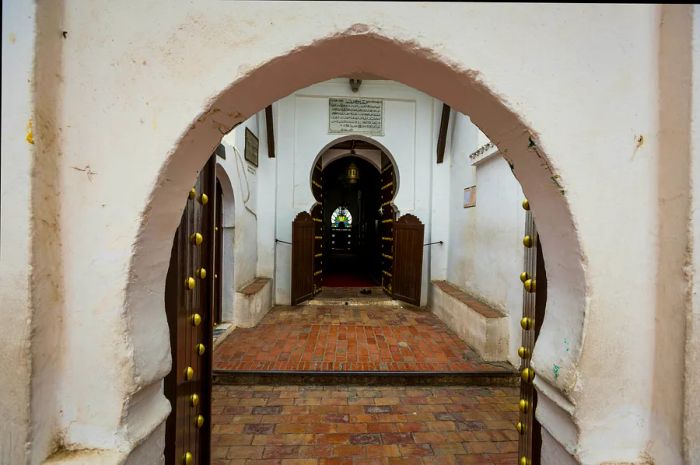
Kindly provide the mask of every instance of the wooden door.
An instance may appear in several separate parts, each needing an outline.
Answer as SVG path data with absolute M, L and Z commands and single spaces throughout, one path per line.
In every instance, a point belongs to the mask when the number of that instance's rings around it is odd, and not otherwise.
M 422 269 L 424 226 L 416 216 L 408 214 L 398 219 L 394 224 L 393 231 L 394 255 L 393 253 L 392 294 L 394 298 L 419 306 L 420 304 Z
M 314 264 L 315 242 L 315 229 L 314 222 L 310 214 L 306 212 L 300 212 L 292 223 L 292 260 L 291 293 L 291 301 L 292 305 L 296 305 L 314 296 Z
M 523 284 L 523 317 L 521 321 L 522 333 L 522 342 L 518 352 L 521 359 L 520 369 L 521 373 L 520 396 L 519 406 L 520 414 L 519 422 L 516 426 L 520 434 L 519 443 L 519 459 L 525 458 L 526 462 L 535 465 L 539 465 L 541 448 L 541 427 L 535 416 L 535 412 L 537 405 L 537 393 L 532 382 L 534 377 L 531 366 L 531 358 L 544 317 L 547 294 L 547 284 L 544 260 L 537 230 L 531 213 L 529 209 L 529 204 L 525 203 L 526 211 L 525 232 L 523 240 L 524 250 L 524 270 L 520 277 Z
M 392 282 L 394 254 L 394 222 L 396 221 L 397 211 L 392 202 L 396 191 L 394 166 L 390 159 L 383 153 L 381 154 L 380 195 L 380 212 L 379 239 L 378 251 L 380 255 L 379 260 L 381 272 L 381 279 L 382 287 L 389 296 L 393 296 L 393 286 Z
M 174 238 L 166 284 L 165 301 L 167 318 L 170 329 L 172 369 L 165 379 L 164 386 L 165 394 L 173 407 L 166 423 L 166 438 L 165 457 L 168 464 L 206 465 L 210 460 L 211 376 L 212 308 L 214 296 L 213 275 L 214 256 L 215 184 L 215 157 L 212 157 L 201 171 L 186 201 L 186 206 Z
M 394 223 L 396 219 L 396 209 L 390 204 L 382 207 L 380 230 L 380 241 L 379 248 L 381 256 L 381 279 L 382 287 L 389 296 L 393 296 L 393 285 L 392 281 L 394 256 Z
M 221 322 L 223 318 L 223 290 L 222 286 L 223 278 L 223 194 L 220 182 L 217 178 L 216 183 L 215 225 L 214 232 L 215 241 L 214 266 L 214 302 L 212 326 L 215 326 Z
M 314 222 L 314 263 L 313 267 L 314 287 L 314 295 L 320 292 L 323 285 L 323 269 L 324 253 L 323 249 L 324 245 L 324 235 L 325 227 L 323 219 L 323 205 L 317 202 L 311 210 L 311 215 Z

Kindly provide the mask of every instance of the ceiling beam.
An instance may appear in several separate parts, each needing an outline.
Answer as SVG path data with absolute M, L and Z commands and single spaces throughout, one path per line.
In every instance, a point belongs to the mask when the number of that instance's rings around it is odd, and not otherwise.
M 448 125 L 449 121 L 450 110 L 450 106 L 446 104 L 443 104 L 441 119 L 438 138 L 437 147 L 437 163 L 439 164 L 443 162 L 446 145 L 446 141 Z
M 268 151 L 268 158 L 275 158 L 275 146 L 274 135 L 273 120 L 272 105 L 268 105 L 265 110 L 266 120 L 267 135 Z

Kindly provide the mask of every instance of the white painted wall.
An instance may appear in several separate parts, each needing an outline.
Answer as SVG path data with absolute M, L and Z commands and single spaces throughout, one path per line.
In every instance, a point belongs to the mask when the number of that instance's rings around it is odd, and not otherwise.
M 442 205 L 449 205 L 449 240 L 447 246 L 447 266 L 446 279 L 474 296 L 509 315 L 509 342 L 508 359 L 514 366 L 519 364 L 517 349 L 522 342 L 519 321 L 522 316 L 522 285 L 518 278 L 523 266 L 523 249 L 522 242 L 525 215 L 521 205 L 524 196 L 519 183 L 511 171 L 507 161 L 497 154 L 483 159 L 475 165 L 468 156 L 489 141 L 465 115 L 457 114 L 453 120 L 452 141 L 449 164 L 450 168 L 449 199 Z M 464 189 L 476 185 L 476 206 L 468 209 L 463 207 Z M 486 154 L 493 153 L 495 148 Z
M 265 130 L 265 116 L 264 111 L 249 118 L 222 138 L 222 143 L 226 149 L 226 160 L 219 159 L 219 163 L 231 181 L 235 206 L 235 221 L 225 225 L 224 236 L 233 247 L 229 251 L 225 245 L 225 260 L 233 262 L 233 277 L 232 284 L 234 292 L 239 290 L 259 275 L 258 271 L 262 266 L 263 272 L 270 264 L 266 262 L 259 264 L 258 246 L 260 238 L 259 233 L 258 201 L 260 185 L 258 181 L 259 173 L 265 173 L 265 177 L 269 180 L 270 170 L 274 176 L 274 160 L 268 159 L 267 140 Z M 229 305 L 228 302 L 224 309 L 224 319 L 237 325 L 240 319 L 247 322 L 249 320 L 247 300 L 237 299 L 234 294 Z M 258 168 L 245 159 L 245 134 L 246 128 L 259 138 Z M 268 204 L 264 203 L 267 197 L 263 197 L 263 202 L 268 209 L 263 208 L 265 224 L 269 226 L 270 213 Z
M 669 210 L 663 210 L 673 179 L 661 171 L 667 164 L 682 168 L 673 146 L 660 143 L 661 127 L 673 121 L 672 105 L 659 98 L 659 71 L 678 60 L 672 47 L 659 57 L 660 35 L 687 33 L 684 23 L 661 32 L 661 5 L 536 5 L 448 4 L 442 5 L 368 3 L 363 9 L 347 3 L 308 4 L 222 2 L 215 8 L 195 3 L 138 3 L 138 16 L 132 4 L 102 1 L 88 3 L 48 2 L 36 13 L 43 18 L 14 23 L 30 34 L 35 23 L 38 32 L 34 60 L 14 60 L 15 74 L 34 75 L 36 131 L 31 174 L 20 161 L 12 186 L 32 185 L 31 229 L 22 215 L 10 224 L 18 237 L 32 237 L 32 255 L 31 308 L 26 301 L 26 287 L 4 288 L 3 302 L 16 302 L 18 319 L 4 319 L 15 347 L 32 345 L 32 381 L 56 399 L 37 405 L 43 421 L 32 434 L 32 463 L 40 463 L 49 453 L 41 439 L 63 438 L 59 448 L 76 451 L 56 463 L 82 462 L 98 448 L 104 463 L 135 463 L 162 450 L 162 424 L 169 408 L 162 395 L 161 380 L 170 369 L 167 322 L 163 310 L 164 281 L 172 235 L 182 210 L 180 202 L 223 132 L 296 89 L 337 76 L 365 72 L 401 81 L 445 101 L 469 116 L 511 159 L 540 227 L 549 271 L 549 309 L 533 360 L 542 403 L 537 409 L 549 436 L 582 464 L 639 462 L 649 455 L 665 465 L 680 465 L 683 363 L 682 356 L 684 311 L 672 289 L 691 278 L 676 273 L 687 227 L 670 223 L 660 236 L 659 226 Z M 3 130 L 26 127 L 26 107 L 5 111 L 11 100 L 3 97 Z M 26 79 L 10 85 L 9 94 L 27 95 Z M 671 260 L 660 254 L 666 236 L 674 238 Z M 25 269 L 27 256 L 20 252 L 14 269 Z M 35 327 L 30 340 L 25 329 L 30 312 Z M 656 432 L 664 432 L 665 442 L 649 445 Z M 554 364 L 561 367 L 558 379 L 551 373 Z M 554 455 L 543 460 L 546 465 L 558 463 Z M 281 169 L 277 176 L 297 176 Z M 537 150 L 527 147 L 534 136 Z
M 425 224 L 425 240 L 429 243 L 431 228 L 431 203 L 432 177 L 428 174 L 432 173 L 435 157 L 433 114 L 434 99 L 421 92 L 396 82 L 375 80 L 363 82 L 357 94 L 352 92 L 346 79 L 341 78 L 317 84 L 300 90 L 277 102 L 278 149 L 277 170 L 286 175 L 277 177 L 276 222 L 277 239 L 291 242 L 291 225 L 294 218 L 300 211 L 308 211 L 315 202 L 311 190 L 310 177 L 314 162 L 328 144 L 346 134 L 328 134 L 328 98 L 334 96 L 384 98 L 384 135 L 372 138 L 387 149 L 396 162 L 399 180 L 399 187 L 394 200 L 400 215 L 410 213 L 415 215 Z M 289 304 L 291 300 L 290 290 L 291 280 L 291 246 L 279 242 L 276 248 L 275 299 L 277 304 Z M 424 269 L 420 304 L 425 305 L 427 301 L 427 286 L 429 279 L 430 251 L 426 246 L 423 259 Z M 272 243 L 267 243 L 263 248 L 271 247 Z
M 3 2 L 2 7 L 2 128 L 0 170 L 2 194 L 0 198 L 0 297 L 4 331 L 0 331 L 0 382 L 4 392 L 0 397 L 0 413 L 4 419 L 0 425 L 0 464 L 26 463 L 29 454 L 26 445 L 30 438 L 30 417 L 32 354 L 29 338 L 33 316 L 30 300 L 31 256 L 31 188 L 30 177 L 33 146 L 26 140 L 33 111 L 33 61 L 35 54 L 35 4 L 28 2 Z M 39 430 L 37 448 L 43 448 L 41 430 Z
M 235 297 L 234 275 L 236 262 L 235 257 L 235 233 L 236 211 L 235 199 L 232 181 L 230 175 L 235 173 L 230 173 L 225 166 L 229 166 L 222 157 L 217 157 L 216 176 L 221 187 L 222 195 L 221 202 L 222 200 L 222 248 L 221 255 L 222 261 L 220 274 L 218 278 L 221 282 L 221 286 L 222 298 L 221 302 L 222 306 L 221 319 L 225 322 L 229 322 L 233 320 Z

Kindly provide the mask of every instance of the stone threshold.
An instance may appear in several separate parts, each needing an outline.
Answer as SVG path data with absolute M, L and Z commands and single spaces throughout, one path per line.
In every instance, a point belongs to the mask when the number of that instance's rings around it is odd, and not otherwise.
M 319 371 L 251 371 L 213 370 L 213 384 L 218 385 L 340 385 L 379 386 L 447 386 L 451 385 L 466 386 L 504 386 L 515 387 L 519 385 L 519 377 L 517 371 L 505 371 L 435 372 L 379 372 L 363 371 L 333 372 Z

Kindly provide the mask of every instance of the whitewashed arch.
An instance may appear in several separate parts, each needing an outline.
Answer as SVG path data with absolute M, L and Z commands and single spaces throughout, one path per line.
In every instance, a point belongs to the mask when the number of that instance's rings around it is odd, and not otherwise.
M 168 414 L 159 384 L 170 368 L 168 330 L 163 309 L 163 289 L 172 238 L 187 190 L 209 154 L 232 126 L 297 89 L 338 76 L 370 75 L 401 82 L 435 97 L 470 117 L 511 162 L 534 211 L 544 244 L 549 278 L 548 312 L 534 356 L 538 385 L 553 402 L 538 408 L 539 416 L 558 411 L 570 420 L 566 432 L 546 416 L 545 426 L 586 463 L 596 463 L 596 443 L 617 432 L 614 458 L 633 461 L 632 452 L 642 450 L 648 437 L 649 378 L 636 367 L 654 351 L 654 344 L 640 346 L 614 337 L 614 331 L 634 321 L 636 332 L 653 330 L 653 290 L 644 284 L 653 281 L 653 209 L 633 208 L 640 200 L 653 203 L 653 188 L 640 192 L 640 182 L 653 185 L 657 105 L 649 70 L 658 65 L 657 56 L 637 46 L 656 37 L 655 9 L 605 7 L 605 14 L 582 7 L 446 5 L 438 9 L 417 5 L 328 8 L 329 16 L 314 17 L 315 5 L 223 4 L 215 10 L 187 3 L 160 11 L 158 23 L 118 13 L 96 17 L 71 8 L 71 34 L 63 46 L 67 78 L 56 88 L 37 85 L 47 97 L 66 94 L 58 109 L 50 106 L 52 98 L 36 99 L 46 114 L 72 117 L 56 139 L 46 139 L 50 125 L 36 132 L 37 149 L 60 152 L 40 161 L 61 160 L 57 178 L 49 166 L 37 165 L 43 179 L 61 179 L 61 228 L 66 260 L 57 267 L 65 272 L 65 369 L 56 374 L 72 392 L 61 400 L 61 438 L 86 449 L 118 447 L 129 451 L 159 424 L 142 409 Z M 129 42 L 114 41 L 104 53 L 94 50 L 106 31 Z M 627 157 L 629 142 L 638 131 L 644 132 L 644 145 Z M 98 425 L 106 434 L 84 437 L 83 425 Z M 631 210 L 638 214 L 637 228 L 619 219 Z M 625 286 L 617 288 L 607 274 L 625 275 Z M 78 171 L 88 163 L 98 182 Z M 606 227 L 625 237 L 624 245 L 607 233 Z M 261 28 L 267 14 L 279 27 Z M 82 400 L 97 391 L 100 401 L 87 404 Z M 52 295 L 48 280 L 36 295 Z M 95 125 L 102 112 L 109 116 L 109 124 Z M 80 253 L 75 253 L 73 238 L 81 236 Z M 89 378 L 91 382 L 75 386 L 69 380 Z M 114 370 L 103 361 L 123 360 Z M 629 84 L 619 80 L 630 73 L 636 77 Z M 94 330 L 75 333 L 92 321 Z M 611 411 L 605 402 L 617 402 L 618 411 Z M 50 49 L 36 61 L 52 57 Z M 98 102 L 93 106 L 78 105 L 83 101 Z
M 514 173 L 530 202 L 543 243 L 548 272 L 548 308 L 558 309 L 547 313 L 533 359 L 535 366 L 558 366 L 556 379 L 550 370 L 542 370 L 539 380 L 555 386 L 566 410 L 572 411 L 571 396 L 577 381 L 576 363 L 580 354 L 586 309 L 584 259 L 566 197 L 560 190 L 567 180 L 556 178 L 556 155 L 550 154 L 540 145 L 537 128 L 530 128 L 507 103 L 485 84 L 476 72 L 455 67 L 446 59 L 413 43 L 396 40 L 361 28 L 283 53 L 231 83 L 205 105 L 174 146 L 163 165 L 146 209 L 157 214 L 147 215 L 141 226 L 131 263 L 131 273 L 140 275 L 143 267 L 154 269 L 154 263 L 160 263 L 162 270 L 150 274 L 156 282 L 149 287 L 163 289 L 170 247 L 159 246 L 174 232 L 181 207 L 179 200 L 189 190 L 193 177 L 226 132 L 276 99 L 314 83 L 360 70 L 408 85 L 435 97 L 468 116 L 482 130 L 514 167 Z M 151 295 L 144 299 L 142 281 L 133 281 L 127 289 L 127 307 L 131 312 L 164 313 L 161 296 Z M 135 360 L 152 357 L 153 341 L 149 338 L 147 345 L 138 334 L 130 334 Z M 160 368 L 149 373 L 139 373 L 141 378 L 155 381 L 164 374 Z M 570 346 L 565 354 L 559 350 L 563 335 Z M 169 351 L 167 339 L 163 338 L 160 350 Z M 152 366 L 145 361 L 140 366 Z

